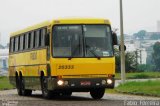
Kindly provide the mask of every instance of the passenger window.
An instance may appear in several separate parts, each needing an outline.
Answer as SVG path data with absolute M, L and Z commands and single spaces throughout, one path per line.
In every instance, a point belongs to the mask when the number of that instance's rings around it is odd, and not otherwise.
M 20 36 L 18 36 L 18 51 L 20 51 Z
M 46 28 L 44 28 L 40 31 L 42 31 L 41 36 L 41 46 L 45 46 L 45 38 L 46 32 Z
M 13 52 L 15 52 L 15 37 L 13 37 Z
M 11 43 L 11 39 L 10 37 L 9 47 L 9 51 L 10 53 L 12 48 L 10 47 L 12 46 Z
M 14 37 L 12 37 L 11 40 L 11 45 L 10 43 L 11 46 L 10 51 L 13 52 L 14 52 Z
M 38 48 L 39 46 L 39 39 L 40 31 L 38 30 L 36 31 L 35 40 L 35 47 Z
M 19 36 L 17 36 L 15 40 L 15 51 L 18 51 L 19 49 L 19 44 L 18 46 L 19 42 Z
M 23 50 L 25 50 L 25 44 L 26 46 L 25 41 L 26 43 L 25 38 L 25 34 L 23 34 Z
M 27 36 L 28 40 L 28 48 L 31 48 L 31 33 L 28 33 L 28 38 Z
M 25 34 L 25 49 L 28 49 L 28 34 L 29 33 Z
M 42 29 L 40 29 L 39 32 L 39 48 L 42 44 L 41 40 L 42 38 Z
M 31 49 L 35 47 L 35 32 L 33 30 L 31 33 Z
M 22 51 L 24 48 L 24 35 L 21 35 L 20 38 L 20 50 Z

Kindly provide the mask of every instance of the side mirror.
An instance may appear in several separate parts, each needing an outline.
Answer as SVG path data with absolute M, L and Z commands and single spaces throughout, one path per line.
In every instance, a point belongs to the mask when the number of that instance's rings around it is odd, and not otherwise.
M 118 45 L 117 36 L 118 35 L 114 32 L 113 31 L 112 36 L 113 45 Z
M 45 37 L 45 45 L 48 46 L 50 45 L 50 36 L 49 35 L 51 34 L 47 33 Z

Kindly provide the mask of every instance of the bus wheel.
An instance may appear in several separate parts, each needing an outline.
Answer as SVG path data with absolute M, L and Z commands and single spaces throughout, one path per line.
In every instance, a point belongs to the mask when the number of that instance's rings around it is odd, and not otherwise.
M 17 92 L 19 96 L 22 96 L 22 92 L 20 84 L 20 80 L 18 76 L 16 76 L 16 84 Z
M 93 99 L 101 99 L 103 96 L 105 92 L 105 88 L 95 88 L 90 90 L 90 95 L 91 95 Z
M 32 95 L 32 90 L 25 90 L 25 96 L 29 96 Z
M 25 89 L 25 87 L 24 78 L 22 77 L 21 76 L 20 81 L 21 91 L 23 96 L 30 96 L 32 94 L 32 90 L 29 90 Z
M 47 80 L 43 75 L 41 78 L 41 84 L 42 96 L 47 99 L 51 99 L 52 97 L 52 91 L 48 90 Z

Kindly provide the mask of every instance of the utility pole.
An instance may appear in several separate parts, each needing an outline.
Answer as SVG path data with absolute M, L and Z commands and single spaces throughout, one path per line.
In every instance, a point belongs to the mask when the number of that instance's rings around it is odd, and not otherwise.
M 120 0 L 120 36 L 121 34 L 120 41 L 121 39 L 120 44 L 121 48 L 120 46 L 121 50 L 121 83 L 125 83 L 125 58 L 124 45 L 124 39 L 123 26 L 123 10 L 122 6 L 123 8 L 122 1 L 123 0 Z

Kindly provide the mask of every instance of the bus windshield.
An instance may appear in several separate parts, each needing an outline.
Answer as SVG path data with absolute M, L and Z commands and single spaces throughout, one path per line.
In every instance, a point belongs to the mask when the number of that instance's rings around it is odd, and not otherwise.
M 52 44 L 53 48 L 52 51 L 53 57 L 104 57 L 113 56 L 113 52 L 111 34 L 111 29 L 109 25 L 57 25 L 53 27 L 53 40 Z

